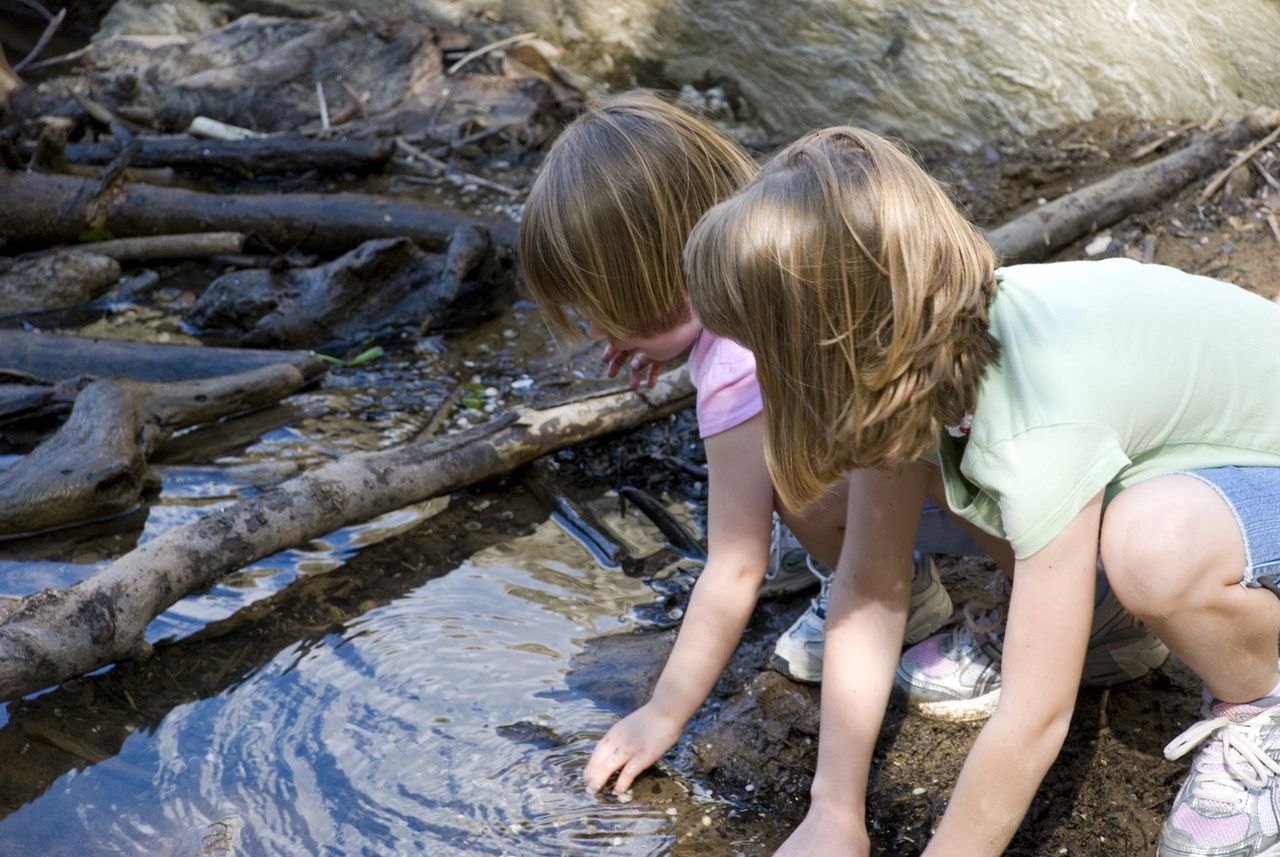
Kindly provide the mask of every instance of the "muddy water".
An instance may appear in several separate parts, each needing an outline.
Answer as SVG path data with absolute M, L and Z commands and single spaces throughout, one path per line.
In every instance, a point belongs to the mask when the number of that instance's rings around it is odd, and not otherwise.
M 593 636 L 630 632 L 641 625 L 655 594 L 644 583 L 602 566 L 553 522 L 517 481 L 494 490 L 418 504 L 266 559 L 173 606 L 148 629 L 158 655 L 146 663 L 122 665 L 0 709 L 0 856 L 39 854 L 447 855 L 686 854 L 753 853 L 764 834 L 666 765 L 625 801 L 589 798 L 579 784 L 591 747 L 617 716 L 569 687 L 570 661 Z M 138 543 L 334 455 L 406 442 L 426 428 L 439 406 L 447 410 L 446 425 L 471 423 L 530 389 L 510 386 L 521 345 L 543 349 L 541 328 L 525 336 L 519 311 L 456 341 L 394 354 L 358 370 L 336 370 L 323 388 L 288 399 L 282 407 L 172 441 L 160 458 L 161 491 L 143 511 L 97 527 L 0 544 L 0 594 L 21 595 L 47 585 L 68 585 Z M 633 513 L 619 518 L 616 497 L 601 495 L 596 510 L 638 557 L 661 548 L 661 536 Z M 440 377 L 450 377 L 475 393 L 475 402 L 450 400 Z

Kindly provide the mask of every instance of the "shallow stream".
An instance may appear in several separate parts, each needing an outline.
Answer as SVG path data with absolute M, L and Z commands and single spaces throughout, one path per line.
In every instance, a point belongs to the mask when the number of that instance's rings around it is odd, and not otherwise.
M 158 653 L 147 662 L 122 664 L 0 709 L 0 855 L 497 855 L 754 853 L 753 816 L 704 793 L 666 764 L 624 800 L 588 797 L 579 780 L 592 746 L 618 715 L 571 686 L 570 664 L 589 638 L 642 627 L 656 593 L 643 582 L 599 565 L 516 480 L 411 507 L 265 559 L 166 610 L 147 631 Z M 446 426 L 476 422 L 507 405 L 548 392 L 520 380 L 565 371 L 548 351 L 543 326 L 518 305 L 513 312 L 462 335 L 415 344 L 355 369 L 335 369 L 320 388 L 292 397 L 276 408 L 176 437 L 156 458 L 162 485 L 146 509 L 94 526 L 0 543 L 0 595 L 23 595 L 43 587 L 69 585 L 140 542 L 342 452 L 401 444 L 426 431 L 441 408 Z M 617 498 L 607 491 L 587 500 L 636 557 L 662 549 L 662 536 L 634 511 L 620 518 Z M 138 309 L 116 307 L 95 324 L 99 333 L 136 324 Z M 670 509 L 694 526 L 690 508 L 673 501 Z

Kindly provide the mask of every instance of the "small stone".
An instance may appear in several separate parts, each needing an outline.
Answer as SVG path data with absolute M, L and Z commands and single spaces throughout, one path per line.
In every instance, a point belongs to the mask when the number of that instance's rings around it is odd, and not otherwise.
M 1085 254 L 1091 257 L 1097 256 L 1107 251 L 1112 246 L 1112 236 L 1108 233 L 1102 233 L 1090 241 L 1086 246 L 1084 250 Z
M 702 822 L 703 826 L 711 826 L 713 820 L 707 815 L 702 816 Z
M 676 816 L 678 812 L 675 807 L 670 807 L 665 810 L 666 814 L 670 816 Z
M 912 790 L 912 795 L 916 796 L 920 796 L 925 794 L 927 790 L 923 787 L 917 787 Z

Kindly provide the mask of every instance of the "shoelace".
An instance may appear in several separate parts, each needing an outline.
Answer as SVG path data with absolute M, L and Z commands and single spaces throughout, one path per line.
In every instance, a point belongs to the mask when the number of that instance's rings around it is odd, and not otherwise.
M 1193 767 L 1199 776 L 1192 796 L 1208 801 L 1218 802 L 1234 808 L 1241 808 L 1248 789 L 1262 788 L 1274 776 L 1280 773 L 1280 764 L 1257 745 L 1256 740 L 1264 726 L 1280 723 L 1280 711 L 1273 709 L 1245 723 L 1237 723 L 1224 716 L 1203 720 L 1193 725 L 1170 742 L 1163 751 L 1168 760 L 1178 759 L 1211 737 L 1215 739 L 1205 745 Z
M 1008 586 L 1005 577 L 1001 575 L 992 579 L 989 589 L 991 599 L 977 599 L 967 602 L 962 609 L 963 621 L 953 629 L 950 644 L 953 651 L 964 648 L 979 648 L 983 636 L 999 644 L 995 638 L 1000 636 L 999 631 L 1003 627 L 1007 610 Z

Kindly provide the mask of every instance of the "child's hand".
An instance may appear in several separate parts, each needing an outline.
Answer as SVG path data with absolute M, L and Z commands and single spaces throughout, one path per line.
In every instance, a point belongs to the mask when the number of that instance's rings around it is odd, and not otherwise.
M 588 793 L 597 794 L 614 772 L 619 773 L 612 793 L 621 794 L 630 788 L 636 776 L 655 762 L 676 743 L 683 725 L 645 705 L 614 725 L 596 747 L 584 771 L 584 779 Z
M 848 855 L 852 857 L 866 857 L 870 851 L 869 840 L 864 823 L 853 814 L 852 807 L 824 809 L 822 805 L 814 803 L 803 821 L 775 853 L 773 857 L 810 857 L 815 854 Z
M 609 345 L 602 354 L 602 362 L 608 363 L 607 377 L 612 378 L 618 374 L 623 364 L 629 361 L 629 382 L 631 389 L 636 390 L 643 379 L 649 388 L 653 387 L 664 363 L 655 361 L 647 355 L 633 350 L 619 350 Z

